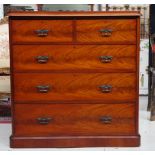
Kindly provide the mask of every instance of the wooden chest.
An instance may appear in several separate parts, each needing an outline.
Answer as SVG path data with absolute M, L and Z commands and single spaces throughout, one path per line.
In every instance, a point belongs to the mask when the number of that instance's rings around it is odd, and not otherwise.
M 138 84 L 139 60 L 139 12 L 26 12 L 10 13 L 9 19 L 10 39 L 11 73 L 12 103 L 12 114 L 13 118 L 12 125 L 12 134 L 10 138 L 10 144 L 12 148 L 37 147 L 80 147 L 125 146 L 140 146 L 140 138 L 138 130 L 138 92 L 139 88 Z

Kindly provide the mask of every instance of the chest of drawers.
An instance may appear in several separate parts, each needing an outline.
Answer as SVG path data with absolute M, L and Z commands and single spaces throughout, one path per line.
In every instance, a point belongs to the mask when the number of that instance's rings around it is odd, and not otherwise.
M 139 79 L 138 75 L 139 69 L 138 65 L 139 61 L 139 12 L 25 12 L 15 12 L 9 14 L 10 44 L 11 72 L 12 106 L 12 134 L 10 138 L 10 144 L 12 148 L 19 147 L 82 147 L 121 146 L 140 146 L 140 138 L 138 130 L 138 83 Z

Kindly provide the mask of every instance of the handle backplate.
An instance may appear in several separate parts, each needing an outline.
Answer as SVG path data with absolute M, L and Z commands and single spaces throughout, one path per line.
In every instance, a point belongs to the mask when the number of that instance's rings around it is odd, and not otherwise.
M 42 93 L 46 93 L 50 90 L 50 86 L 48 85 L 40 85 L 36 86 L 36 87 L 38 91 L 38 92 Z
M 43 29 L 38 29 L 40 30 L 36 30 L 35 33 L 36 33 L 38 37 L 44 37 L 48 36 L 49 30 Z
M 112 61 L 113 57 L 111 56 L 100 56 L 99 58 L 102 63 L 110 63 Z
M 110 93 L 112 90 L 112 86 L 110 85 L 103 85 L 99 86 L 99 87 L 102 93 Z
M 112 34 L 112 29 L 100 29 L 99 31 L 102 37 L 110 37 Z
M 49 124 L 52 119 L 53 118 L 47 117 L 39 117 L 38 119 L 37 117 L 37 122 L 40 124 L 44 125 Z
M 47 63 L 49 59 L 49 57 L 47 56 L 37 56 L 36 58 L 37 62 L 42 64 L 43 63 Z
M 105 124 L 111 124 L 112 122 L 112 117 L 110 116 L 102 116 L 100 119 L 101 122 Z

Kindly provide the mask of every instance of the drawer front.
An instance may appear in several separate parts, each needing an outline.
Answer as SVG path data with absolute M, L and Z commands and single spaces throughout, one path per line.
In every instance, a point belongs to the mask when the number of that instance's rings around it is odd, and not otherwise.
M 124 44 L 129 43 L 136 44 L 136 20 L 134 19 L 105 19 L 103 20 L 77 20 L 77 41 L 82 42 L 102 42 L 106 44 L 115 44 L 120 43 Z
M 80 136 L 89 135 L 135 135 L 135 109 L 134 104 L 76 104 L 30 104 L 32 105 L 24 104 L 14 104 L 15 108 L 14 119 L 15 126 L 14 127 L 16 136 L 45 136 L 78 135 Z
M 14 76 L 14 97 L 15 101 L 42 101 L 42 102 L 54 100 L 59 101 L 67 101 L 94 100 L 99 100 L 112 101 L 110 102 L 117 101 L 132 101 L 136 99 L 136 78 L 135 73 L 106 73 L 108 74 L 100 73 L 92 73 L 88 74 L 82 73 L 64 73 L 66 74 L 58 73 L 41 73 L 43 74 L 36 73 L 32 73 L 28 74 L 24 73 L 16 73 Z
M 68 20 L 13 20 L 12 23 L 12 39 L 13 43 L 20 42 L 18 43 L 27 42 L 31 43 L 36 42 L 71 42 L 72 40 L 72 21 Z
M 15 45 L 14 44 L 13 49 L 14 71 L 32 71 L 51 70 L 55 71 L 68 70 L 73 70 L 77 71 L 77 69 L 81 70 L 99 70 L 103 72 L 105 70 L 109 72 L 125 70 L 126 71 L 135 71 L 136 69 L 136 46 L 132 45 L 127 46 L 125 45 L 113 45 L 115 46 L 107 45 L 78 45 L 76 46 L 70 45 L 19 45 Z

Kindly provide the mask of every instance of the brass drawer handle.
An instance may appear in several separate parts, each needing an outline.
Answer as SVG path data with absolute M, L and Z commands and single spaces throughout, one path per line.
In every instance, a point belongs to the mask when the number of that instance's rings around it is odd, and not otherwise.
M 47 63 L 49 59 L 49 57 L 47 56 L 37 56 L 36 58 L 37 62 L 42 64 L 43 63 Z
M 110 63 L 112 61 L 113 57 L 111 56 L 100 56 L 99 58 L 102 63 Z
M 39 117 L 38 119 L 37 117 L 37 122 L 40 124 L 45 125 L 50 123 L 52 119 L 53 118 L 47 117 Z
M 42 93 L 46 93 L 50 90 L 50 86 L 48 85 L 40 85 L 36 87 L 38 91 L 38 92 Z
M 103 29 L 99 30 L 99 31 L 102 37 L 110 37 L 112 34 L 112 29 Z
M 101 91 L 101 92 L 106 93 L 110 93 L 112 90 L 112 86 L 110 85 L 103 85 L 99 86 L 99 87 Z
M 38 37 L 44 37 L 48 36 L 49 30 L 43 29 L 39 29 L 41 30 L 35 30 L 35 34 L 36 33 Z
M 110 116 L 102 116 L 100 119 L 101 122 L 105 124 L 111 124 L 112 122 L 112 117 Z

